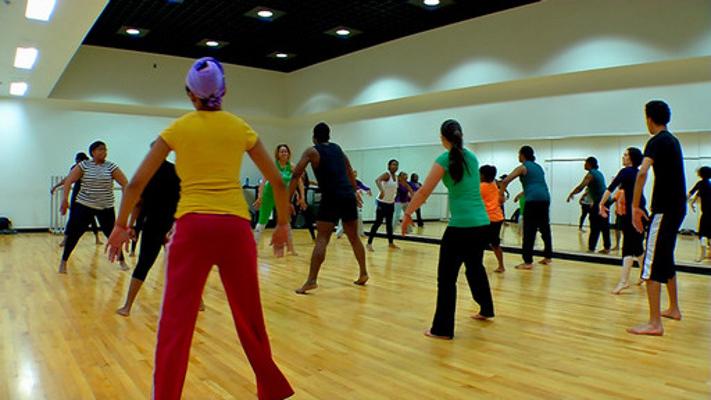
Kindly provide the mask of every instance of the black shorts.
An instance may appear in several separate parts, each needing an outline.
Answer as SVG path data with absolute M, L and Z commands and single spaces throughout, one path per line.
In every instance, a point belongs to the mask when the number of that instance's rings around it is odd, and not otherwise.
M 488 243 L 493 247 L 500 247 L 501 239 L 500 237 L 503 220 L 498 222 L 491 222 L 488 229 Z
M 698 236 L 700 237 L 711 238 L 711 212 L 709 213 L 702 213 L 700 220 L 698 231 Z
M 650 224 L 647 236 L 647 247 L 643 265 L 642 278 L 664 283 L 675 276 L 676 269 L 674 255 L 678 232 L 685 215 L 685 211 L 679 212 L 653 213 L 650 218 Z
M 331 198 L 324 196 L 322 196 L 318 211 L 316 216 L 316 220 L 336 224 L 340 221 L 347 222 L 357 220 L 358 216 L 357 203 L 355 196 L 342 198 Z
M 622 255 L 624 257 L 638 257 L 645 253 L 643 244 L 644 240 L 644 234 L 637 231 L 632 224 L 632 220 L 626 216 L 619 216 L 618 221 L 623 234 Z

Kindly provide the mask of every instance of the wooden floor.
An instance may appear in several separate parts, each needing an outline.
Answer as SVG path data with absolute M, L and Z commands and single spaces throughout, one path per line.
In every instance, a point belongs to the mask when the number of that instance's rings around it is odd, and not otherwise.
M 505 274 L 490 274 L 497 315 L 494 322 L 477 322 L 468 317 L 476 310 L 461 276 L 455 341 L 437 341 L 421 335 L 431 320 L 435 299 L 437 246 L 400 241 L 401 251 L 387 251 L 384 240 L 375 241 L 376 252 L 367 256 L 372 280 L 365 289 L 350 284 L 357 271 L 345 238 L 331 244 L 320 282 L 321 288 L 307 297 L 292 293 L 305 277 L 311 241 L 301 230 L 295 235 L 300 255 L 278 260 L 266 254 L 260 261 L 261 291 L 275 358 L 297 391 L 293 399 L 642 399 L 708 399 L 711 395 L 711 277 L 679 274 L 683 322 L 665 322 L 665 337 L 635 337 L 623 329 L 646 318 L 646 299 L 640 287 L 620 296 L 608 295 L 620 272 L 616 267 L 560 261 L 531 271 L 508 270 Z M 42 233 L 0 237 L 0 399 L 144 399 L 149 397 L 154 344 L 164 270 L 157 266 L 151 273 L 129 319 L 113 314 L 121 303 L 131 275 L 108 263 L 90 235 L 84 236 L 69 264 L 69 276 L 60 276 L 54 271 L 60 256 L 57 237 Z M 206 291 L 207 310 L 199 317 L 184 394 L 184 399 L 243 399 L 256 397 L 253 375 L 238 343 L 218 274 L 212 272 Z M 509 265 L 519 262 L 518 256 L 506 256 Z M 494 260 L 487 254 L 488 270 L 493 270 Z
M 580 232 L 576 226 L 562 225 L 551 225 L 554 251 L 561 252 L 587 254 L 589 227 L 585 226 L 585 232 Z M 700 253 L 698 237 L 686 235 L 678 235 L 675 257 L 678 262 L 705 268 L 711 268 L 711 257 L 700 263 L 696 261 Z M 422 229 L 415 228 L 411 235 L 437 239 L 441 238 L 447 226 L 446 222 L 432 221 L 427 221 Z M 522 242 L 522 237 L 519 232 L 518 225 L 507 223 L 501 230 L 502 245 L 520 247 Z M 537 237 L 536 248 L 543 249 L 543 243 L 539 233 Z M 613 258 L 621 257 L 621 251 L 618 250 L 609 255 Z M 615 245 L 614 231 L 611 231 L 611 237 L 612 245 Z M 603 246 L 601 237 L 596 248 L 600 250 Z M 371 224 L 367 222 L 365 230 L 370 228 Z M 385 233 L 385 228 L 381 227 L 379 232 Z

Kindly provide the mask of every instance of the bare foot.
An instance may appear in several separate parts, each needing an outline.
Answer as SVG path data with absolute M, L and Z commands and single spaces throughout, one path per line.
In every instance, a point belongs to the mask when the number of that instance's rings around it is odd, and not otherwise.
M 629 328 L 626 331 L 631 334 L 639 335 L 662 336 L 664 332 L 663 326 L 659 325 L 660 326 L 655 326 L 648 323 Z
M 493 271 L 496 273 L 502 273 L 506 271 L 504 267 L 499 267 Z
M 446 336 L 436 335 L 432 333 L 431 332 L 430 330 L 426 330 L 424 333 L 425 336 L 432 338 L 443 340 L 452 340 L 452 337 Z
M 367 244 L 366 248 L 367 248 L 368 251 L 373 252 L 374 252 L 374 248 L 373 248 L 372 244 Z
M 639 286 L 640 286 L 645 283 L 645 280 L 641 278 L 637 281 L 636 285 Z
M 319 287 L 316 283 L 311 283 L 307 282 L 300 288 L 295 290 L 296 293 L 304 295 L 308 293 L 309 290 L 313 290 Z
M 59 247 L 64 247 L 66 240 L 65 238 L 64 240 L 63 240 L 59 243 Z
M 67 274 L 66 262 L 65 261 L 61 261 L 58 269 L 58 273 L 63 274 Z
M 130 270 L 130 268 L 126 262 L 124 261 L 126 260 L 121 260 L 123 261 L 119 261 L 120 267 L 120 268 L 122 271 L 126 271 Z
M 476 314 L 471 316 L 471 318 L 477 320 L 484 321 L 491 320 L 489 319 L 494 317 L 490 317 L 484 316 L 479 313 Z
M 629 285 L 630 284 L 621 282 L 616 285 L 616 286 L 612 291 L 611 293 L 616 295 L 620 294 L 623 290 L 629 288 Z
M 101 245 L 104 243 L 97 237 L 95 241 L 95 245 Z
M 399 247 L 393 243 L 390 243 L 389 246 L 390 249 L 397 250 L 401 248 Z
M 130 314 L 130 308 L 129 308 L 125 306 L 116 310 L 116 314 L 126 317 L 128 317 Z
M 129 257 L 135 257 L 136 255 L 134 251 L 133 251 L 129 253 Z
M 530 264 L 523 263 L 516 266 L 514 267 L 517 269 L 528 270 L 532 270 L 534 265 Z
M 611 250 L 609 249 L 603 249 L 597 252 L 600 254 L 609 254 Z
M 355 285 L 364 286 L 365 286 L 368 280 L 369 280 L 369 276 L 367 275 L 357 278 L 359 279 L 353 282 Z
M 675 310 L 667 309 L 662 312 L 661 315 L 663 317 L 679 321 L 683 318 L 679 310 Z
M 294 256 L 299 256 L 299 255 L 295 250 L 291 250 L 290 252 L 289 250 L 289 255 Z
M 548 258 L 544 258 L 539 261 L 539 264 L 545 265 L 549 265 L 552 264 L 552 259 Z

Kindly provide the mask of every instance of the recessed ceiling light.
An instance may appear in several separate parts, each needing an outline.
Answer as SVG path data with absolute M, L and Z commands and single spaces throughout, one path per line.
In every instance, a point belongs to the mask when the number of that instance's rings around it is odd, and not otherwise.
M 122 26 L 117 32 L 117 34 L 128 37 L 133 38 L 141 38 L 145 36 L 149 33 L 149 30 L 133 26 Z
M 29 48 L 17 47 L 14 63 L 14 67 L 22 69 L 32 69 L 34 65 L 38 55 L 38 50 L 35 48 Z
M 26 93 L 28 89 L 28 84 L 25 82 L 12 82 L 10 85 L 9 93 L 14 96 L 24 96 Z
M 430 11 L 435 11 L 447 6 L 453 4 L 453 0 L 408 0 L 408 3 L 423 9 Z
M 283 58 L 281 59 L 288 58 L 288 54 L 284 53 L 277 53 L 275 56 L 278 58 Z
M 207 41 L 204 43 L 209 47 L 217 47 L 221 44 L 217 41 L 211 40 Z
M 26 18 L 34 20 L 47 21 L 49 20 L 55 7 L 56 0 L 28 0 L 25 14 Z
M 141 31 L 139 29 L 133 28 L 129 28 L 124 31 L 129 35 L 135 36 L 140 35 Z
M 347 26 L 338 26 L 334 28 L 325 32 L 326 34 L 337 37 L 343 39 L 349 39 L 354 36 L 358 34 L 363 33 L 362 32 Z
M 282 51 L 275 51 L 275 52 L 268 54 L 267 57 L 282 60 L 290 59 L 296 56 L 295 55 L 295 54 Z
M 285 12 L 278 10 L 265 7 L 259 6 L 250 10 L 243 15 L 257 19 L 264 22 L 272 22 L 278 18 L 286 14 Z
M 432 6 L 437 6 L 440 4 L 440 0 L 423 0 L 423 4 L 427 6 L 434 7 Z
M 214 39 L 203 39 L 203 40 L 197 43 L 197 45 L 203 47 L 207 47 L 211 49 L 220 49 L 224 47 L 229 44 L 228 42 Z

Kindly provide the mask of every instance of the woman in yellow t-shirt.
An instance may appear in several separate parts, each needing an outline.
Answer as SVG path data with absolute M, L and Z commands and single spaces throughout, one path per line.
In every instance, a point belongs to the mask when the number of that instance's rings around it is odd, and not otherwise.
M 180 399 L 187 368 L 192 337 L 205 282 L 213 265 L 217 265 L 233 314 L 240 341 L 255 373 L 259 399 L 283 399 L 293 395 L 293 390 L 273 360 L 263 317 L 258 284 L 256 245 L 250 229 L 250 215 L 239 182 L 243 153 L 247 153 L 267 179 L 272 183 L 278 218 L 277 226 L 272 236 L 272 242 L 276 256 L 282 256 L 287 238 L 289 209 L 285 186 L 278 171 L 257 135 L 247 123 L 237 116 L 221 110 L 221 100 L 225 92 L 224 72 L 218 61 L 210 57 L 197 60 L 189 70 L 186 80 L 187 94 L 196 110 L 178 119 L 162 132 L 126 188 L 117 220 L 107 246 L 110 260 L 114 261 L 122 248 L 129 240 L 127 223 L 129 215 L 145 186 L 171 150 L 176 153 L 176 171 L 181 181 L 181 193 L 175 217 L 174 232 L 167 247 L 166 281 L 158 331 L 155 360 L 153 390 L 154 399 Z

